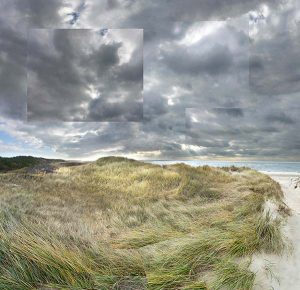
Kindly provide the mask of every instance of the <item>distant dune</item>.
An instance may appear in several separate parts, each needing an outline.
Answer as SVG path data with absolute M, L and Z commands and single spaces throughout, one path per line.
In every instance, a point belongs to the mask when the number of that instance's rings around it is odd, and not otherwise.
M 17 156 L 15 157 L 0 157 L 0 172 L 3 171 L 8 171 L 20 169 L 28 167 L 31 167 L 43 164 L 49 164 L 55 162 L 61 162 L 64 160 L 54 159 L 49 159 L 36 157 L 28 156 Z

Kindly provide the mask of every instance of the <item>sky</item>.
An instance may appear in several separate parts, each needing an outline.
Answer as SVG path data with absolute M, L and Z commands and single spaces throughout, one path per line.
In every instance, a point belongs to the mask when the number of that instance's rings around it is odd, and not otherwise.
M 140 159 L 215 159 L 300 161 L 300 5 L 297 0 L 202 0 L 71 0 L 0 0 L 0 156 L 31 155 L 57 158 L 90 160 L 109 155 L 119 155 Z

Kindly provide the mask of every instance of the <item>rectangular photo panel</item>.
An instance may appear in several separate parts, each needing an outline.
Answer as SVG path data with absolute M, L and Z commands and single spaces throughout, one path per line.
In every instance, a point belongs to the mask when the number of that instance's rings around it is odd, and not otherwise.
M 290 155 L 299 156 L 299 151 L 300 138 L 296 132 L 300 122 L 300 118 L 298 112 L 300 107 L 294 107 L 294 103 L 284 100 L 271 105 L 248 107 L 249 108 L 235 107 L 195 108 L 186 109 L 186 148 L 193 150 L 195 156 L 210 158 L 227 158 L 252 159 L 257 160 L 275 156 L 278 158 L 286 158 Z
M 179 145 L 184 141 L 185 121 L 185 109 L 190 108 L 236 106 L 252 106 L 256 101 L 249 89 L 249 20 L 248 15 L 243 15 L 233 20 L 221 21 L 173 22 L 163 22 L 153 23 L 144 28 L 145 45 L 144 50 L 144 129 L 159 132 L 159 136 L 167 138 L 172 145 L 173 155 L 169 152 L 167 156 L 186 156 Z
M 30 29 L 28 37 L 28 49 L 27 70 L 28 86 L 27 115 L 28 121 L 78 121 L 83 122 L 87 121 L 98 122 L 106 121 L 117 122 L 139 122 L 143 116 L 143 29 L 103 29 L 99 30 L 85 29 Z
M 300 35 L 300 16 L 298 11 L 291 1 L 286 1 L 287 3 L 283 13 L 281 10 L 271 12 L 267 5 L 263 5 L 260 9 L 250 12 L 250 38 L 251 42 L 250 51 L 250 85 L 251 91 L 261 97 L 268 96 L 289 95 L 300 91 Z

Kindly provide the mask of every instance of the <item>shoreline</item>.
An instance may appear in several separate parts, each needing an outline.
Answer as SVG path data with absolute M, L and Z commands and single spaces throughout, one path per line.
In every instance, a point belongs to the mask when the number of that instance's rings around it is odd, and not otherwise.
M 277 172 L 263 171 L 259 171 L 259 170 L 257 171 L 268 175 L 272 177 L 273 176 L 278 176 L 293 177 L 297 177 L 299 176 L 300 178 L 300 172 L 287 172 L 289 171 L 281 172 Z
M 223 160 L 224 161 L 207 160 L 150 160 L 143 161 L 141 162 L 160 165 L 160 166 L 173 164 L 182 163 L 189 165 L 193 167 L 203 166 L 207 165 L 207 166 L 219 168 L 235 166 L 236 167 L 247 167 L 257 171 L 264 174 L 272 175 L 276 175 L 276 176 L 280 175 L 289 176 L 289 175 L 296 176 L 300 176 L 300 162 L 296 161 L 292 162 L 288 162 L 254 161 L 233 161 Z

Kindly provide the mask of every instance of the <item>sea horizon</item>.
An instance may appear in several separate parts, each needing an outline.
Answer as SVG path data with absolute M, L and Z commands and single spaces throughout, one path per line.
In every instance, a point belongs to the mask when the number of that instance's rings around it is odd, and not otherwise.
M 145 160 L 143 161 L 155 164 L 164 165 L 179 163 L 183 163 L 187 164 L 191 166 L 202 166 L 206 165 L 214 167 L 226 167 L 231 166 L 244 167 L 248 167 L 255 170 L 266 173 L 278 173 L 276 174 L 283 173 L 281 174 L 287 173 L 291 174 L 300 175 L 300 162 L 298 161 L 239 161 L 235 161 L 225 160 L 221 161 L 213 160 L 177 160 Z

